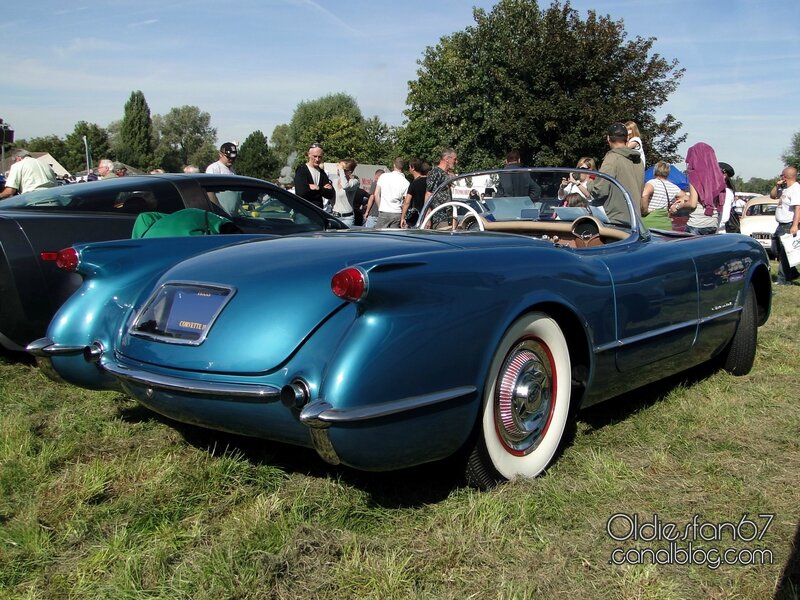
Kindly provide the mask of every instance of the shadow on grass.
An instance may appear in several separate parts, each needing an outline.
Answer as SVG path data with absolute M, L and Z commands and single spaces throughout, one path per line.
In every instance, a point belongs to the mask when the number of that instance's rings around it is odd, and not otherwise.
M 793 541 L 790 555 L 785 566 L 780 580 L 778 583 L 774 597 L 775 600 L 795 600 L 800 598 L 800 525 L 798 525 Z
M 712 376 L 718 371 L 718 367 L 711 362 L 707 362 L 691 369 L 618 396 L 604 402 L 589 407 L 579 412 L 577 416 L 578 420 L 588 425 L 589 429 L 583 433 L 587 435 L 606 426 L 625 420 L 638 412 L 651 406 L 664 399 L 674 388 L 681 386 L 690 387 Z
M 385 508 L 414 507 L 441 501 L 453 491 L 464 485 L 462 460 L 460 456 L 396 471 L 386 472 L 364 472 L 344 466 L 334 466 L 323 461 L 313 449 L 219 431 L 178 422 L 163 416 L 141 405 L 120 407 L 119 416 L 121 420 L 132 423 L 158 421 L 178 431 L 187 443 L 214 456 L 237 455 L 255 465 L 269 465 L 293 474 L 299 474 L 317 478 L 337 479 L 369 494 L 374 504 Z
M 0 363 L 12 365 L 13 364 L 20 364 L 32 366 L 35 365 L 35 358 L 26 352 L 20 352 L 9 350 L 0 346 Z
M 119 415 L 122 420 L 133 423 L 157 420 L 178 431 L 189 444 L 216 456 L 236 454 L 255 465 L 270 465 L 289 472 L 320 478 L 334 478 L 369 493 L 375 504 L 387 508 L 413 507 L 437 502 L 446 498 L 451 492 L 464 486 L 464 457 L 461 452 L 448 459 L 391 472 L 366 472 L 325 463 L 312 449 L 213 430 L 174 421 L 137 404 L 119 408 Z M 578 414 L 578 419 L 589 426 L 588 435 L 603 427 L 626 419 L 637 412 L 661 400 L 677 385 L 691 386 L 716 373 L 716 366 L 705 364 L 698 367 L 588 408 Z M 574 425 L 567 430 L 559 454 L 574 441 L 575 430 Z

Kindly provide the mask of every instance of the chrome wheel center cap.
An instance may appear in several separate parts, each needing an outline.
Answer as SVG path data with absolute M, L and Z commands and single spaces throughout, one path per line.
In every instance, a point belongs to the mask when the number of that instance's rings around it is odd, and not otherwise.
M 497 429 L 505 445 L 515 452 L 526 453 L 534 449 L 538 444 L 547 425 L 553 403 L 553 397 L 551 368 L 547 353 L 537 342 L 529 340 L 518 345 L 508 356 L 500 371 L 495 392 L 495 409 Z

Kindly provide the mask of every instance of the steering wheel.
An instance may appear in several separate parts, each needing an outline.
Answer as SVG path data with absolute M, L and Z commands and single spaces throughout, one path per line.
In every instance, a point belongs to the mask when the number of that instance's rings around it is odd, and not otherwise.
M 452 207 L 453 212 L 451 224 L 458 220 L 457 210 L 459 207 L 463 208 L 467 211 L 467 215 L 474 216 L 480 231 L 484 231 L 485 229 L 483 222 L 478 212 L 471 206 L 465 202 L 457 201 L 450 201 L 441 204 L 428 212 L 419 227 L 421 229 L 427 228 L 431 221 L 433 215 L 444 209 Z M 458 225 L 452 224 L 452 230 L 458 229 Z
M 579 248 L 592 247 L 604 244 L 600 235 L 600 225 L 594 216 L 586 216 L 578 217 L 572 225 L 571 232 L 574 237 L 575 247 Z

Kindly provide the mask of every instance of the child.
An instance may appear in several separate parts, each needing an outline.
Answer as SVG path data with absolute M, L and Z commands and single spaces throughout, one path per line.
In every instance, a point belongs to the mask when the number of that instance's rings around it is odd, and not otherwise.
M 646 164 L 644 151 L 639 129 L 635 121 L 626 121 L 625 125 L 628 131 L 628 136 L 627 147 L 639 152 L 642 164 Z

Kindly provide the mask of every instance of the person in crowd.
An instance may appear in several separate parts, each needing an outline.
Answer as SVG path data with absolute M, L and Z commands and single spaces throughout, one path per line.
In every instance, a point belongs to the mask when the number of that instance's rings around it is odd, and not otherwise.
M 683 208 L 691 210 L 685 231 L 697 235 L 705 235 L 716 234 L 719 226 L 720 217 L 725 198 L 725 181 L 713 148 L 706 143 L 700 142 L 688 148 L 686 159 L 687 173 L 689 181 L 689 194 L 678 200 L 671 205 L 670 210 L 674 213 Z
M 195 174 L 200 172 L 199 168 L 197 166 L 190 164 L 183 167 L 183 173 L 188 174 Z
M 500 173 L 499 177 L 499 182 L 497 186 L 497 196 L 520 197 L 529 196 L 533 202 L 540 200 L 542 191 L 540 186 L 533 179 L 532 174 L 525 172 Z M 511 149 L 506 155 L 505 164 L 503 168 L 509 170 L 522 168 L 520 152 L 516 149 Z
M 404 164 L 403 158 L 396 158 L 393 163 L 393 168 L 391 172 L 382 174 L 377 182 L 375 193 L 375 201 L 378 206 L 378 216 L 376 227 L 380 229 L 385 228 L 400 228 L 403 202 L 409 187 L 409 183 L 403 172 Z
M 642 193 L 641 202 L 643 221 L 648 228 L 669 230 L 673 228 L 669 209 L 674 201 L 679 198 L 683 198 L 686 194 L 678 186 L 668 180 L 671 165 L 664 161 L 658 161 L 654 167 L 653 178 L 647 181 L 644 185 Z
M 772 237 L 772 251 L 778 259 L 779 266 L 776 281 L 777 285 L 791 285 L 791 281 L 798 277 L 798 269 L 789 265 L 780 237 L 787 234 L 797 236 L 800 225 L 800 184 L 797 180 L 797 168 L 789 166 L 783 169 L 781 175 L 769 193 L 770 197 L 779 201 L 774 215 L 778 225 Z
M 634 121 L 628 121 L 624 123 L 628 133 L 627 147 L 638 152 L 640 154 L 642 165 L 646 165 L 646 159 L 640 132 L 637 123 Z
M 718 233 L 740 233 L 740 223 L 739 216 L 734 209 L 736 189 L 733 180 L 735 172 L 732 166 L 724 162 L 719 162 L 718 164 L 723 174 L 725 185 L 725 199 L 723 205 L 718 229 Z
M 0 194 L 0 199 L 42 188 L 52 188 L 58 185 L 55 174 L 52 168 L 33 158 L 27 150 L 19 149 L 12 154 L 13 162 L 9 170 L 4 189 Z
M 113 178 L 117 177 L 115 170 L 114 162 L 109 159 L 105 158 L 98 161 L 97 174 L 100 180 Z
M 356 190 L 360 187 L 360 181 L 354 174 L 357 163 L 351 159 L 346 159 L 338 163 L 337 168 L 337 173 L 338 177 L 334 185 L 335 197 L 332 213 L 333 216 L 338 218 L 343 222 L 349 226 L 354 226 L 354 207 Z
M 628 133 L 627 129 L 623 123 L 617 122 L 609 126 L 607 133 L 607 143 L 609 148 L 598 171 L 610 175 L 619 181 L 631 197 L 636 211 L 641 215 L 641 200 L 644 181 L 644 165 L 638 152 L 627 147 Z M 593 205 L 602 206 L 609 220 L 613 224 L 629 227 L 632 225 L 626 201 L 617 186 L 605 179 L 600 177 L 589 181 L 587 188 L 593 199 Z
M 217 161 L 207 166 L 205 173 L 222 174 L 236 174 L 233 166 L 238 154 L 238 149 L 235 143 L 229 142 L 224 142 L 219 149 L 219 157 Z
M 567 195 L 563 200 L 563 206 L 568 207 L 581 207 L 589 209 L 589 203 L 587 199 L 576 191 Z
M 127 168 L 124 164 L 115 163 L 114 173 L 115 173 L 117 177 L 123 177 L 127 176 Z
M 370 187 L 368 200 L 364 208 L 364 227 L 373 228 L 377 221 L 379 211 L 377 203 L 375 200 L 375 192 L 378 179 L 385 173 L 385 169 L 377 169 Z
M 297 168 L 294 178 L 295 193 L 321 208 L 326 208 L 327 203 L 334 200 L 336 193 L 327 175 L 322 167 L 324 156 L 324 151 L 321 145 L 314 142 L 309 148 L 307 154 L 307 162 Z
M 404 228 L 415 225 L 417 221 L 425 201 L 427 176 L 424 170 L 424 166 L 423 161 L 418 158 L 413 158 L 409 163 L 409 170 L 413 178 L 409 186 L 403 202 L 400 226 Z
M 429 202 L 428 211 L 432 210 L 436 207 L 444 203 L 452 200 L 452 194 L 449 187 L 441 187 L 437 193 L 436 190 L 449 178 L 454 170 L 457 163 L 457 152 L 452 148 L 447 148 L 441 152 L 439 163 L 431 169 L 427 176 L 425 201 Z M 435 229 L 439 224 L 450 219 L 449 215 L 445 214 L 446 211 L 441 211 L 432 218 L 430 226 Z
M 353 202 L 354 220 L 353 225 L 357 227 L 362 227 L 365 225 L 364 212 L 370 196 L 370 193 L 360 186 L 357 187 L 353 196 L 354 200 Z
M 580 170 L 590 169 L 596 171 L 596 163 L 594 159 L 590 157 L 581 157 L 577 162 L 576 167 L 579 171 L 577 172 L 578 176 L 576 179 L 574 172 L 571 172 L 568 177 L 562 178 L 558 192 L 558 198 L 563 201 L 569 194 L 576 193 L 588 200 L 592 197 L 587 186 L 590 180 L 588 173 L 580 173 Z
M 160 168 L 157 168 L 153 169 L 148 173 L 153 174 L 163 174 L 165 173 L 164 169 Z

